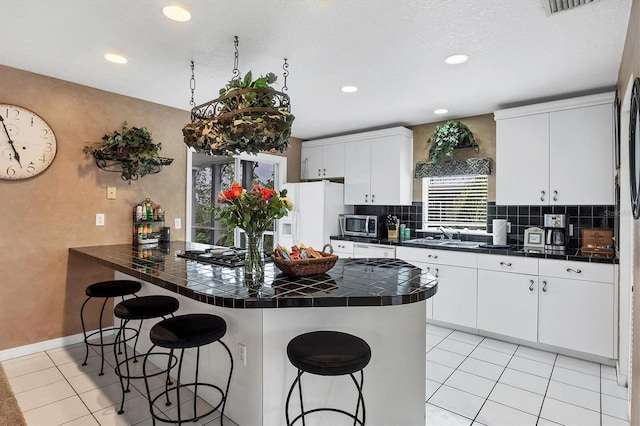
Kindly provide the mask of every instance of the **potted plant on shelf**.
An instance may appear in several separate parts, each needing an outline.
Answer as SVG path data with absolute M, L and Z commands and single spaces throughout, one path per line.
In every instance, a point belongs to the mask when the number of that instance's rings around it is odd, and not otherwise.
M 287 148 L 293 122 L 295 118 L 290 111 L 289 95 L 277 91 L 271 86 L 278 78 L 273 72 L 253 80 L 251 70 L 242 78 L 231 79 L 219 92 L 219 98 L 194 108 L 192 112 L 192 122 L 183 127 L 184 143 L 200 152 L 206 152 L 213 155 L 234 155 L 243 152 L 255 154 L 261 151 L 275 151 L 284 152 Z
M 100 141 L 86 145 L 83 149 L 84 154 L 93 154 L 99 168 L 113 172 L 120 172 L 123 180 L 129 181 L 137 179 L 151 173 L 158 173 L 164 165 L 170 165 L 173 159 L 160 157 L 161 143 L 154 143 L 150 132 L 144 127 L 129 127 L 125 121 L 119 130 L 104 135 Z
M 459 121 L 455 120 L 450 120 L 445 123 L 436 126 L 433 134 L 426 142 L 432 144 L 429 154 L 431 162 L 435 164 L 439 164 L 445 159 L 455 159 L 454 149 L 459 148 L 477 147 L 478 145 L 473 134 L 466 125 Z

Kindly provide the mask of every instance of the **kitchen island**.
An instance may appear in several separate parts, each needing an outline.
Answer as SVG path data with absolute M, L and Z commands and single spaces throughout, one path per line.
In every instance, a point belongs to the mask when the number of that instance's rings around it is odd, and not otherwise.
M 243 269 L 205 264 L 178 256 L 190 250 L 203 250 L 209 247 L 194 243 L 173 242 L 165 246 L 149 249 L 134 247 L 128 244 L 77 248 L 70 248 L 70 254 L 114 269 L 117 279 L 135 278 L 143 282 L 142 294 L 177 294 L 180 301 L 180 313 L 208 312 L 224 317 L 229 330 L 223 339 L 232 350 L 235 363 L 229 398 L 225 414 L 239 425 L 276 425 L 284 423 L 284 405 L 289 387 L 297 372 L 287 359 L 286 346 L 290 339 L 304 332 L 316 330 L 336 330 L 354 334 L 365 339 L 372 348 L 372 358 L 365 370 L 364 394 L 367 412 L 367 423 L 373 425 L 404 424 L 425 424 L 425 390 L 426 300 L 437 292 L 437 283 L 434 277 L 403 261 L 394 259 L 341 259 L 324 275 L 301 278 L 286 277 L 271 262 L 265 265 L 265 282 L 259 286 L 246 286 Z M 305 406 L 335 406 L 351 411 L 355 408 L 355 389 L 349 377 L 320 377 L 308 375 L 305 379 Z M 228 369 L 218 345 L 210 345 L 204 360 L 207 380 L 222 382 Z M 346 420 L 331 413 L 318 413 L 306 424 L 344 424 Z M 144 324 L 140 345 L 143 351 L 149 346 L 148 331 L 153 321 Z M 215 400 L 215 394 L 205 395 L 205 399 Z M 297 410 L 297 401 L 293 398 L 291 408 Z

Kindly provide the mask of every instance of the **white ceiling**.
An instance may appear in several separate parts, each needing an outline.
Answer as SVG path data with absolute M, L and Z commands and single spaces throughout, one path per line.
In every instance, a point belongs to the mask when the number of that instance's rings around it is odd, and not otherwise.
M 240 71 L 257 74 L 282 73 L 282 59 L 287 56 L 290 66 L 288 85 L 295 117 L 292 135 L 305 139 L 397 125 L 412 125 L 493 112 L 497 109 L 538 100 L 591 93 L 614 88 L 629 20 L 631 0 L 602 0 L 548 17 L 540 0 L 179 0 L 0 0 L 3 38 L 0 53 L 1 64 L 182 109 L 190 110 L 189 61 L 195 60 L 196 104 L 211 100 L 232 76 L 234 50 L 233 35 L 240 36 Z M 162 16 L 161 7 L 177 2 L 192 12 L 192 21 L 177 24 Z M 128 65 L 113 65 L 102 58 L 107 51 L 118 51 L 129 58 Z M 467 53 L 471 60 L 457 67 L 444 64 L 443 59 L 453 53 Z M 343 94 L 339 88 L 347 83 L 360 87 L 356 94 Z M 441 117 L 432 113 L 435 108 L 446 108 L 451 112 Z

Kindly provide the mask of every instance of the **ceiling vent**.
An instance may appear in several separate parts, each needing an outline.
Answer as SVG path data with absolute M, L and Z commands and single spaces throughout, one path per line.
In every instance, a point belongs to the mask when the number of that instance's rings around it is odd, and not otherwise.
M 551 15 L 560 12 L 568 10 L 591 3 L 598 0 L 541 0 L 546 11 L 547 15 Z

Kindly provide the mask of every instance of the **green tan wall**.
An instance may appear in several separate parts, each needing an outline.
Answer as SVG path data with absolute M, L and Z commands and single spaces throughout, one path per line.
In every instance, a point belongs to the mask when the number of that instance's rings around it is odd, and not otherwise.
M 87 283 L 113 276 L 111 271 L 68 258 L 68 247 L 131 242 L 130 212 L 136 203 L 148 197 L 163 206 L 167 213 L 167 223 L 173 225 L 174 218 L 185 220 L 186 147 L 181 138 L 181 128 L 190 119 L 187 112 L 11 68 L 0 66 L 0 102 L 22 106 L 39 114 L 52 128 L 58 141 L 58 152 L 53 164 L 44 173 L 25 181 L 0 181 L 0 325 L 0 350 L 80 333 L 79 311 Z M 82 149 L 86 142 L 98 140 L 106 133 L 117 129 L 125 119 L 131 125 L 148 127 L 156 142 L 162 142 L 162 156 L 174 158 L 173 164 L 158 174 L 147 176 L 129 185 L 116 174 L 98 170 L 92 158 L 84 156 Z M 117 200 L 106 200 L 106 186 L 116 186 Z M 95 227 L 95 213 L 105 213 L 105 227 Z M 184 229 L 171 231 L 173 239 L 184 239 Z M 92 321 L 89 326 L 95 328 L 96 322 Z

